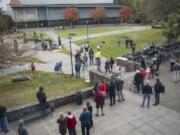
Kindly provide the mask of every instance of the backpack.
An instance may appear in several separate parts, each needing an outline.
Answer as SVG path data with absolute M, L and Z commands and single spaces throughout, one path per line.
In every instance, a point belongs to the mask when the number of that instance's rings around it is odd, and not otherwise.
M 160 93 L 165 93 L 165 87 L 162 83 L 159 87 Z

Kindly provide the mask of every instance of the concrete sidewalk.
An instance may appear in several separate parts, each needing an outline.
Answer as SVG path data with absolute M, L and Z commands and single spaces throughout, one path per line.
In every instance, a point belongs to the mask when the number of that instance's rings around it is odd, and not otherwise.
M 152 106 L 148 109 L 149 108 L 140 108 L 140 106 L 142 99 L 140 96 L 130 92 L 126 90 L 124 90 L 126 101 L 119 103 L 118 101 L 114 107 L 109 106 L 109 99 L 106 99 L 104 110 L 105 116 L 96 117 L 94 115 L 96 111 L 94 102 L 89 98 L 93 106 L 93 113 L 94 127 L 90 131 L 90 135 L 180 135 L 180 114 L 174 111 L 160 105 L 156 107 Z M 59 112 L 63 111 L 64 112 L 70 111 L 76 116 L 77 122 L 76 131 L 77 129 L 77 135 L 81 135 L 81 131 L 80 127 L 79 116 L 82 111 L 83 105 L 78 106 L 73 103 L 68 105 L 61 107 L 55 110 L 53 117 L 49 117 L 39 120 L 33 122 L 27 125 L 28 130 L 30 135 L 59 135 L 58 126 L 56 122 L 59 116 Z M 17 127 L 17 122 L 13 122 L 15 123 L 10 123 L 10 127 L 11 131 L 6 135 L 16 135 Z M 85 100 L 84 103 L 85 105 Z

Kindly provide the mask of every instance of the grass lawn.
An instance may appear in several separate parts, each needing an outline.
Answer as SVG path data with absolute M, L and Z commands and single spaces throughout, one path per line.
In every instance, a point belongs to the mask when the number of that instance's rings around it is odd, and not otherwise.
M 96 52 L 96 46 L 100 44 L 103 40 L 104 41 L 106 42 L 104 47 L 102 48 L 101 53 L 103 56 L 108 57 L 112 56 L 114 58 L 124 55 L 125 55 L 130 52 L 131 52 L 131 49 L 126 49 L 125 47 L 124 36 L 128 36 L 132 38 L 136 43 L 136 51 L 139 51 L 143 49 L 148 43 L 152 42 L 156 42 L 161 43 L 165 42 L 165 37 L 162 36 L 162 30 L 158 29 L 150 29 L 152 30 L 147 30 L 135 32 L 131 32 L 122 34 L 107 36 L 90 39 L 90 45 Z M 83 40 L 78 41 L 74 42 L 79 45 L 83 44 L 86 42 Z M 117 43 L 117 41 L 120 41 L 121 43 L 119 46 Z
M 77 34 L 75 35 L 77 36 L 86 35 L 87 33 L 87 29 L 86 27 L 84 28 L 75 28 L 71 29 L 57 30 L 56 33 L 61 36 L 66 38 L 69 37 L 69 33 Z M 118 30 L 127 29 L 127 27 L 122 27 L 123 26 L 119 27 L 105 27 L 91 28 L 88 29 L 89 34 L 94 34 L 98 33 L 107 32 Z
M 45 63 L 45 62 L 39 59 L 32 56 L 25 56 L 21 57 L 18 57 L 17 60 L 19 62 L 26 62 L 31 63 L 29 62 L 40 63 Z
M 4 105 L 9 108 L 15 106 L 36 101 L 36 93 L 38 89 L 39 86 L 43 86 L 48 97 L 61 96 L 67 95 L 68 93 L 75 92 L 82 89 L 82 88 L 86 88 L 92 85 L 89 83 L 85 83 L 85 80 L 80 78 L 72 77 L 72 78 L 66 75 L 61 75 L 60 79 L 58 81 L 56 74 L 54 73 L 40 72 L 36 72 L 34 80 L 21 82 L 16 83 L 12 83 L 11 80 L 12 77 L 21 74 L 23 74 L 31 76 L 31 73 L 29 72 L 21 72 L 23 73 L 10 74 L 2 76 L 0 76 L 0 104 Z
M 63 53 L 69 55 L 70 55 L 70 51 L 66 48 L 61 48 L 61 50 L 60 48 L 58 52 Z
M 16 35 L 7 36 L 7 38 L 19 40 L 22 40 L 23 38 L 23 34 L 14 34 Z M 43 32 L 42 31 L 43 39 L 50 39 L 51 40 L 52 39 L 47 33 Z M 33 32 L 29 32 L 31 33 L 27 33 L 26 37 L 27 35 L 27 39 L 33 39 L 34 37 L 34 36 Z M 37 33 L 37 38 L 40 39 L 40 36 L 41 32 L 37 32 L 36 35 Z

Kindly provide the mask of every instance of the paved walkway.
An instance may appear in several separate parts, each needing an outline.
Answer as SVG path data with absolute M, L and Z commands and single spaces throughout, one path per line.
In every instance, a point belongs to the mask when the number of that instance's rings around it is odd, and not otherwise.
M 130 92 L 126 90 L 124 92 L 126 101 L 121 103 L 116 103 L 116 105 L 112 107 L 109 106 L 109 99 L 106 100 L 104 110 L 106 116 L 94 117 L 95 111 L 95 105 L 93 101 L 91 101 L 94 109 L 93 114 L 94 124 L 94 128 L 91 129 L 91 135 L 180 135 L 180 114 L 174 111 L 160 105 L 156 107 L 152 106 L 148 109 L 149 108 L 140 108 L 139 106 L 142 100 L 140 96 Z M 68 105 L 61 107 L 55 110 L 53 117 L 48 117 L 31 123 L 27 125 L 28 130 L 30 135 L 59 135 L 58 128 L 56 121 L 59 116 L 59 112 L 63 111 L 64 112 L 71 111 L 76 116 L 77 120 L 77 124 L 76 128 L 77 132 L 77 135 L 81 135 L 79 116 L 82 111 L 83 105 L 78 106 L 73 103 Z M 17 123 L 15 122 L 10 124 L 11 131 L 8 135 L 16 135 L 17 127 Z

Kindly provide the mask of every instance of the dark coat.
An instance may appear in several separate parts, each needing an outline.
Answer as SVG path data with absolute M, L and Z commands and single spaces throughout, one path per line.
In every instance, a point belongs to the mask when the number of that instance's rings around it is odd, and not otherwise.
M 88 111 L 84 112 L 82 112 L 79 118 L 79 120 L 80 120 L 82 125 L 85 126 L 91 126 L 91 122 L 89 121 L 93 118 L 91 118 L 91 113 Z
M 134 80 L 135 84 L 141 84 L 142 80 L 143 80 L 141 74 L 140 73 L 136 73 L 134 77 Z
M 57 122 L 59 125 L 59 130 L 60 134 L 64 135 L 65 133 L 66 135 L 67 131 L 66 119 L 62 120 L 58 119 Z
M 115 85 L 113 84 L 114 85 L 110 85 L 108 89 L 109 93 L 110 96 L 114 96 L 115 94 Z
M 20 126 L 18 129 L 18 134 L 21 135 L 28 135 L 28 131 L 27 130 L 24 126 Z
M 161 81 L 160 83 L 156 83 L 154 86 L 155 95 L 156 94 L 157 94 L 161 93 L 160 89 L 162 85 Z
M 6 108 L 5 107 L 0 105 L 0 118 L 2 118 L 6 116 L 7 115 Z
M 148 85 L 145 85 L 143 88 L 143 94 L 152 94 L 152 87 Z
M 121 91 L 123 88 L 124 81 L 120 80 L 116 80 L 115 82 L 115 86 L 118 91 Z
M 38 91 L 36 95 L 40 104 L 42 104 L 46 103 L 46 96 L 45 92 L 41 91 Z

